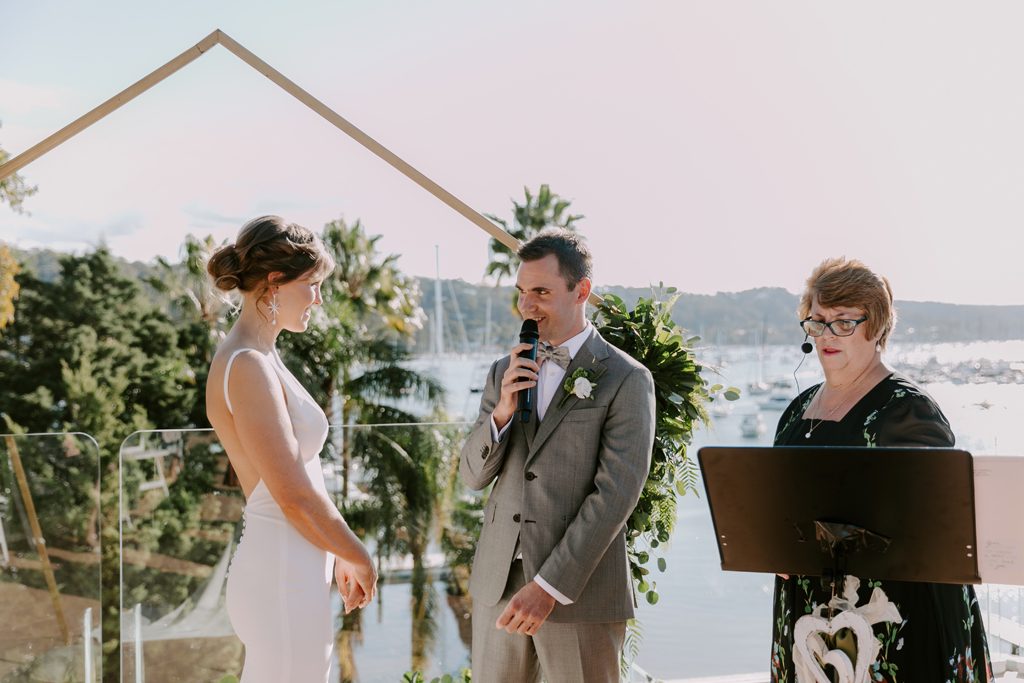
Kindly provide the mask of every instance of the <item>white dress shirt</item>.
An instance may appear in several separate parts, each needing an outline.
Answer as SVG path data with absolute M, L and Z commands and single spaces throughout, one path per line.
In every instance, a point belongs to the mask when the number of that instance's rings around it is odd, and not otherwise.
M 536 412 L 538 421 L 542 420 L 551 401 L 565 377 L 567 371 L 556 363 L 544 361 L 541 365 L 538 375 Z M 560 345 L 567 348 L 570 358 L 573 360 L 591 333 L 591 325 L 588 321 L 581 332 Z M 564 605 L 571 605 L 573 601 L 566 597 L 537 574 L 534 578 L 535 582 L 560 603 Z M 509 420 L 499 432 L 492 416 L 491 421 L 491 430 L 493 442 L 499 443 L 514 420 Z M 521 552 L 516 558 L 521 558 Z

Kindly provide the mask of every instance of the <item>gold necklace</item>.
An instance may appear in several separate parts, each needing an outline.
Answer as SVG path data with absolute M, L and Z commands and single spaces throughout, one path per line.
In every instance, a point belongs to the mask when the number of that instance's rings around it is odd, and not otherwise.
M 808 430 L 805 434 L 805 439 L 810 439 L 814 430 L 836 413 L 838 409 L 846 403 L 850 394 L 835 406 L 822 418 L 815 423 L 813 418 L 809 418 L 810 425 Z M 870 368 L 869 365 L 849 386 L 849 391 L 851 391 L 867 373 Z M 827 385 L 823 384 L 821 391 L 823 393 Z M 815 393 L 815 398 L 818 398 L 819 394 Z
M 832 409 L 826 414 L 824 418 L 819 419 L 817 423 L 815 423 L 813 418 L 809 418 L 810 426 L 805 435 L 805 439 L 810 439 L 813 431 L 832 416 L 845 401 L 841 401 Z

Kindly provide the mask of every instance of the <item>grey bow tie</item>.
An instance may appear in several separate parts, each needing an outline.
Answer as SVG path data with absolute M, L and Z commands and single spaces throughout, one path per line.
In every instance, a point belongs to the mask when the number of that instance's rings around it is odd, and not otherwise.
M 547 360 L 552 361 L 558 365 L 564 370 L 568 368 L 571 359 L 568 348 L 564 346 L 553 347 L 547 344 L 542 344 L 538 349 L 537 358 L 537 362 L 542 363 Z

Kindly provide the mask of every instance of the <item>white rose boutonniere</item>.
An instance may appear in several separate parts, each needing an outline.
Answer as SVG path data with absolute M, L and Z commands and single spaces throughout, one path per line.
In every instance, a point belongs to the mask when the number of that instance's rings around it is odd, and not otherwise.
M 563 387 L 565 395 L 560 403 L 560 407 L 571 395 L 582 400 L 593 400 L 593 393 L 597 386 L 592 374 L 589 370 L 583 368 L 579 368 L 565 379 Z
M 587 399 L 591 397 L 592 391 L 594 386 L 587 378 L 581 377 L 575 380 L 572 393 L 580 399 Z

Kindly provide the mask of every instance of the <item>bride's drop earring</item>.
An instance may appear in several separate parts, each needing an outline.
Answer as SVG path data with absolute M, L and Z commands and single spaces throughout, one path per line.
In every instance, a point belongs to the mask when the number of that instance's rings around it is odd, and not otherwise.
M 276 326 L 277 322 L 277 315 L 280 309 L 276 296 L 276 291 L 274 291 L 268 305 L 271 315 L 271 321 L 272 325 Z
M 882 347 L 880 343 L 876 343 L 876 345 L 875 349 L 876 353 L 881 353 L 882 351 Z

